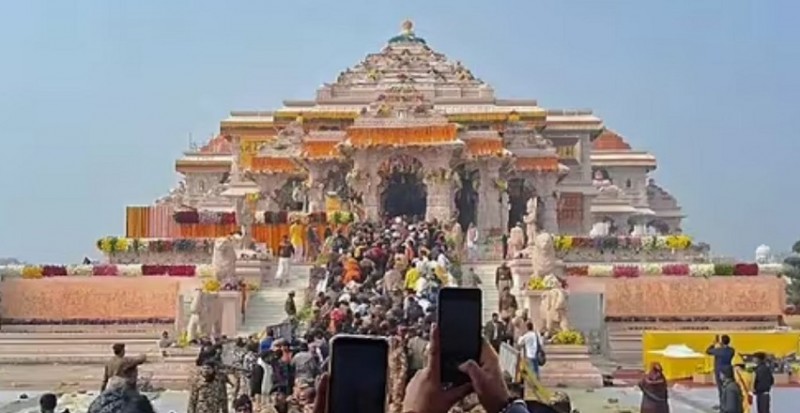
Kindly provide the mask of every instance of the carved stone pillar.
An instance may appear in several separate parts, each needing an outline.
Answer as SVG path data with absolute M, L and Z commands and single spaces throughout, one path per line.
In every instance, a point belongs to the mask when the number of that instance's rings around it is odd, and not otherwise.
M 364 210 L 367 220 L 374 222 L 380 222 L 380 199 L 378 190 L 380 183 L 380 179 L 377 175 L 375 168 L 370 168 L 371 170 L 363 179 L 363 192 Z
M 309 163 L 308 168 L 309 173 L 308 178 L 308 194 L 309 212 L 317 212 L 325 210 L 325 193 L 324 189 L 325 185 L 325 179 L 330 168 L 326 165 L 310 164 Z
M 453 172 L 450 166 L 450 161 L 451 153 L 448 151 L 434 149 L 427 153 L 421 160 L 424 166 L 423 170 L 427 193 L 426 220 L 430 221 L 435 219 L 441 222 L 447 222 L 452 219 L 454 210 L 453 193 Z
M 479 234 L 488 235 L 494 228 L 505 228 L 503 223 L 507 218 L 508 213 L 507 206 L 503 204 L 502 195 L 495 182 L 500 178 L 499 172 L 500 164 L 497 160 L 488 160 L 480 165 L 480 187 L 477 216 Z
M 539 208 L 542 208 L 540 217 L 542 221 L 540 224 L 545 231 L 552 234 L 557 234 L 559 231 L 558 224 L 557 201 L 555 195 L 557 180 L 557 174 L 548 172 L 546 173 L 536 173 L 534 176 L 534 184 L 537 190 L 537 195 L 543 201 Z
M 452 190 L 452 181 L 448 179 L 440 180 L 437 177 L 432 179 L 426 179 L 427 195 L 427 205 L 425 218 L 427 221 L 436 220 L 443 222 L 448 222 L 453 216 L 454 211 L 451 198 Z

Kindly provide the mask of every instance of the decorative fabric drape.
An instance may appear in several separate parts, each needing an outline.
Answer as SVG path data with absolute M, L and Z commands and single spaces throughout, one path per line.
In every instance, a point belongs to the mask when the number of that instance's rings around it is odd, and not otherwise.
M 130 206 L 126 208 L 126 238 L 146 238 L 149 236 L 150 210 L 150 206 Z

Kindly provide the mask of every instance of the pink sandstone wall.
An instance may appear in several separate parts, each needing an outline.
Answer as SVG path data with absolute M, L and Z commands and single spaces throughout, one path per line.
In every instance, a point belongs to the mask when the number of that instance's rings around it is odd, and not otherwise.
M 631 279 L 605 279 L 606 317 L 694 317 L 703 316 L 776 317 L 783 314 L 785 302 L 785 282 L 781 278 L 773 276 L 733 277 L 714 277 L 707 279 L 702 278 L 660 276 Z
M 164 277 L 148 277 L 126 278 L 116 277 L 68 278 L 64 277 L 39 280 L 14 279 L 3 281 L 0 285 L 3 300 L 0 304 L 0 314 L 4 319 L 15 321 L 30 320 L 35 322 L 52 321 L 87 320 L 112 321 L 160 319 L 165 320 L 174 319 L 176 315 L 177 296 L 180 289 L 180 281 L 174 278 Z

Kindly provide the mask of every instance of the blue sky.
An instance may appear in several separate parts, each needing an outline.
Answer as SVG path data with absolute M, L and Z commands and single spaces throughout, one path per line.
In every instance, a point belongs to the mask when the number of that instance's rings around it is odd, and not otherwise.
M 441 0 L 367 1 L 87 1 L 63 2 L 30 0 L 0 3 L 0 122 L 3 134 L 0 155 L 0 256 L 13 256 L 33 262 L 74 262 L 88 254 L 97 256 L 93 242 L 103 235 L 124 234 L 124 206 L 149 203 L 178 182 L 172 163 L 187 147 L 190 134 L 197 140 L 209 138 L 230 110 L 273 109 L 284 99 L 312 98 L 315 88 L 370 52 L 379 50 L 406 17 L 415 20 L 417 34 L 426 38 L 431 46 L 464 63 L 506 98 L 535 98 L 546 108 L 590 108 L 638 149 L 652 151 L 660 161 L 654 178 L 678 197 L 689 216 L 684 229 L 722 254 L 750 257 L 760 242 L 785 251 L 800 235 L 797 205 L 800 201 L 797 123 L 800 118 L 800 27 L 796 23 L 799 1 L 682 0 L 678 1 L 516 0 L 462 2 Z

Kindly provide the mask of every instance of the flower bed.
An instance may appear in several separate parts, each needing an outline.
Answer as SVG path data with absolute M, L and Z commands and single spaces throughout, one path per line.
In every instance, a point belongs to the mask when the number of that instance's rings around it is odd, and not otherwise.
M 572 276 L 607 277 L 624 278 L 635 278 L 641 276 L 687 276 L 700 277 L 723 276 L 756 276 L 762 274 L 769 274 L 776 275 L 780 274 L 781 269 L 780 265 L 770 264 L 761 265 L 753 263 L 721 264 L 651 263 L 637 264 L 624 263 L 626 264 L 597 264 L 585 265 L 565 264 L 565 275 Z
M 693 245 L 691 237 L 684 235 L 652 236 L 644 236 L 640 237 L 628 236 L 581 237 L 577 236 L 561 235 L 555 237 L 555 246 L 556 250 L 565 252 L 578 249 L 617 250 L 622 249 L 645 250 L 672 250 L 676 251 L 692 249 Z
M 183 211 L 177 211 L 172 215 L 176 223 L 181 224 L 236 224 L 236 218 L 235 213 L 231 212 L 185 210 Z
M 131 277 L 143 276 L 202 277 L 212 277 L 216 274 L 213 266 L 204 264 L 199 265 L 191 264 L 169 265 L 153 265 L 131 264 L 127 265 L 117 264 L 98 264 L 96 265 L 71 265 L 67 266 L 57 265 L 28 265 L 24 266 L 18 265 L 0 266 L 0 274 L 4 277 L 19 277 L 27 279 L 34 279 L 67 276 L 116 276 Z
M 106 254 L 121 253 L 159 253 L 176 252 L 180 253 L 203 252 L 209 253 L 213 252 L 214 241 L 210 239 L 150 239 L 136 238 L 114 237 L 109 236 L 99 239 L 96 244 L 97 248 Z

